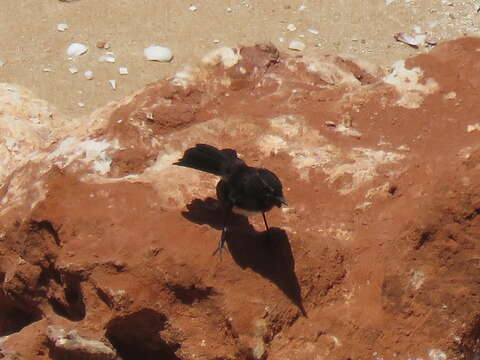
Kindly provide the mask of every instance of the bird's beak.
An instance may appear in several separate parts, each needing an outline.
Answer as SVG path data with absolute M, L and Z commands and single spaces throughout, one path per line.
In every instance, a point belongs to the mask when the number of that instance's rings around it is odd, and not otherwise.
M 283 196 L 277 196 L 276 198 L 278 202 L 278 205 L 276 206 L 281 207 L 283 205 L 288 206 L 287 202 Z

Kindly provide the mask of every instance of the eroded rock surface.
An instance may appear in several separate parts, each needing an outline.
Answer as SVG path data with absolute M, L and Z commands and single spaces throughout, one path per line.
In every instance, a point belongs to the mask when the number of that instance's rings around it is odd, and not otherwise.
M 479 356 L 480 189 L 480 135 L 479 78 L 480 39 L 465 38 L 440 45 L 430 53 L 396 63 L 390 73 L 353 59 L 315 54 L 292 58 L 267 45 L 220 50 L 167 80 L 156 82 L 120 103 L 114 103 L 84 119 L 70 120 L 11 84 L 0 86 L 0 181 L 0 309 L 0 350 L 5 358 L 38 359 L 82 358 L 109 359 L 413 359 L 474 358 Z M 235 148 L 248 164 L 270 168 L 281 177 L 290 207 L 268 213 L 272 230 L 267 240 L 261 217 L 236 217 L 228 245 L 230 256 L 212 257 L 222 226 L 221 210 L 213 195 L 216 177 L 171 165 L 189 147 L 197 143 Z M 17 107 L 12 106 L 12 98 L 20 99 Z

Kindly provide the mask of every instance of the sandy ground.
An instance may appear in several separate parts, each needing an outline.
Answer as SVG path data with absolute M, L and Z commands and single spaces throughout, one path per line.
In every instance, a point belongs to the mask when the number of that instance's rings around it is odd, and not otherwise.
M 303 41 L 308 49 L 317 46 L 329 53 L 351 54 L 387 66 L 394 61 L 429 49 L 414 49 L 395 41 L 392 36 L 399 31 L 413 33 L 416 26 L 440 40 L 479 34 L 480 15 L 476 12 L 475 1 L 419 0 L 380 0 L 358 1 L 345 0 L 301 1 L 293 0 L 249 1 L 245 0 L 201 1 L 116 0 L 108 1 L 81 0 L 66 2 L 55 0 L 32 0 L 10 1 L 3 0 L 0 15 L 0 61 L 5 63 L 0 69 L 0 82 L 9 82 L 24 85 L 71 117 L 86 114 L 111 101 L 120 99 L 149 83 L 172 74 L 186 64 L 192 62 L 218 46 L 250 45 L 261 42 L 271 42 L 281 50 L 288 51 L 288 43 L 295 39 Z M 149 62 L 143 59 L 143 49 L 152 44 L 167 46 L 174 51 L 174 60 L 169 64 Z M 82 42 L 89 46 L 88 53 L 72 61 L 67 59 L 66 48 L 72 42 Z M 109 41 L 117 63 L 101 63 L 97 59 L 106 51 L 95 47 L 98 41 Z M 82 76 L 85 69 L 94 71 L 94 80 L 88 81 Z M 60 22 L 70 25 L 66 32 L 59 32 L 56 28 Z M 119 66 L 128 66 L 129 75 L 119 75 Z M 112 90 L 109 79 L 116 79 L 118 89 Z M 288 31 L 287 24 L 294 24 L 298 30 Z M 75 74 L 68 72 L 70 67 L 77 67 L 79 72 Z M 190 11 L 190 5 L 196 5 L 197 11 Z M 312 34 L 308 29 L 318 30 L 319 34 Z

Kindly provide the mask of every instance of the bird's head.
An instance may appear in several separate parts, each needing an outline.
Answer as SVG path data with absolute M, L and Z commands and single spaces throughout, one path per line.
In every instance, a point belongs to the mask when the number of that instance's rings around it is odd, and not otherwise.
M 276 206 L 280 208 L 283 205 L 288 205 L 284 197 L 283 192 L 282 185 L 278 177 L 272 172 L 266 169 L 259 169 L 259 175 L 262 181 L 263 187 L 263 193 L 266 199 L 270 204 Z

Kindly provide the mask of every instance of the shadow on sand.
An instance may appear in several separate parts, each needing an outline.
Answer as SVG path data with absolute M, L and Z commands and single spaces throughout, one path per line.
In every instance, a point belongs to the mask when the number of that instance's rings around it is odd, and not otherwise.
M 275 284 L 300 310 L 306 318 L 306 312 L 303 306 L 300 287 L 297 277 L 294 271 L 295 264 L 288 237 L 285 231 L 279 228 L 270 228 L 269 232 L 257 232 L 244 216 L 238 215 L 232 215 L 230 222 L 230 230 L 227 237 L 228 248 L 234 261 L 242 268 L 249 268 Z M 199 224 L 206 224 L 218 230 L 222 230 L 224 218 L 223 210 L 218 200 L 210 198 L 204 200 L 196 199 L 186 206 L 188 210 L 181 214 L 189 221 Z

